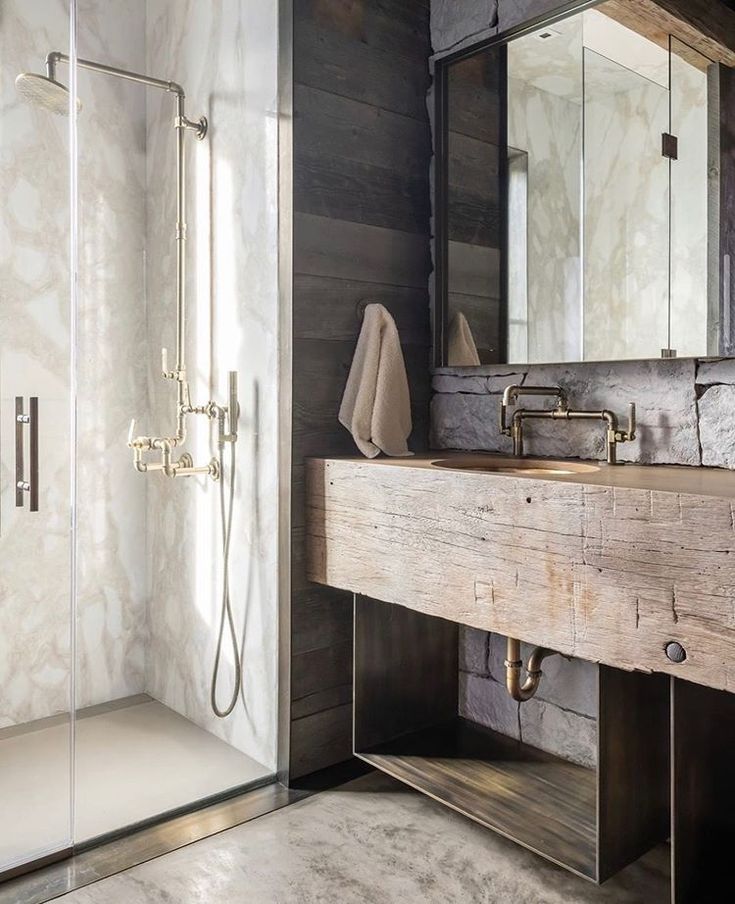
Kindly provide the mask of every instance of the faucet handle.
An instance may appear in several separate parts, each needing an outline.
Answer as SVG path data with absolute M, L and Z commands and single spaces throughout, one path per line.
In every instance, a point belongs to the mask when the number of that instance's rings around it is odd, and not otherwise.
M 634 402 L 629 403 L 628 421 L 627 440 L 632 442 L 636 437 L 637 420 L 636 405 Z
M 635 440 L 636 436 L 636 403 L 629 403 L 627 430 L 623 430 L 616 427 L 612 430 L 612 435 L 615 443 L 623 443 Z
M 136 418 L 132 418 L 130 424 L 128 435 L 127 445 L 132 448 L 135 435 Z
M 168 363 L 168 350 L 166 347 L 162 347 L 161 352 L 161 371 L 163 379 L 170 379 L 172 375 L 169 370 Z

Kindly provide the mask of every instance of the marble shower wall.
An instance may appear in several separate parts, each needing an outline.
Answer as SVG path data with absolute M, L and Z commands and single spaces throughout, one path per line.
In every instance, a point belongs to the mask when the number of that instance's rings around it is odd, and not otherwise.
M 212 127 L 206 143 L 189 142 L 189 365 L 196 399 L 225 398 L 228 368 L 240 371 L 242 414 L 231 577 L 238 627 L 245 640 L 245 692 L 234 716 L 222 723 L 209 714 L 209 690 L 221 586 L 219 520 L 215 488 L 205 482 L 152 480 L 134 472 L 126 442 L 129 419 L 136 416 L 140 432 L 169 428 L 173 406 L 172 388 L 158 377 L 161 344 L 174 348 L 174 141 L 172 97 L 80 71 L 79 167 L 80 187 L 78 478 L 79 508 L 76 704 L 81 707 L 146 691 L 271 767 L 275 764 L 276 662 L 276 511 L 277 235 L 276 4 L 234 0 L 213 5 L 158 0 L 79 0 L 79 54 L 185 83 L 190 115 L 208 114 Z M 13 437 L 13 396 L 38 394 L 41 399 L 42 512 L 35 516 L 14 507 L 12 445 L 3 441 L 0 537 L 0 728 L 68 711 L 71 679 L 69 485 L 69 225 L 67 120 L 20 104 L 12 84 L 17 72 L 40 68 L 48 50 L 68 48 L 67 3 L 56 0 L 8 0 L 0 25 L 0 175 L 5 202 L 0 219 L 0 394 L 2 398 L 2 437 Z M 191 450 L 207 462 L 213 453 L 208 423 L 191 429 Z M 225 653 L 224 693 L 231 675 L 231 655 Z
M 13 438 L 13 396 L 39 395 L 41 494 L 39 514 L 15 508 L 13 444 L 3 440 L 0 595 L 0 728 L 69 711 L 71 679 L 70 502 L 70 317 L 68 120 L 20 103 L 13 82 L 20 71 L 41 71 L 48 51 L 68 48 L 68 4 L 49 0 L 4 3 L 0 25 L 1 93 L 0 140 L 3 204 L 0 261 L 2 312 L 0 319 L 0 393 L 2 397 L 2 437 Z M 144 678 L 145 595 L 144 488 L 135 481 L 124 446 L 127 416 L 145 402 L 145 381 L 128 366 L 130 348 L 143 348 L 143 247 L 145 224 L 145 106 L 140 95 L 121 83 L 80 74 L 79 89 L 85 107 L 79 121 L 80 217 L 78 471 L 78 541 L 77 706 L 86 706 L 142 691 Z M 115 4 L 100 0 L 79 0 L 79 53 L 125 65 L 143 64 L 140 40 L 144 25 L 144 0 Z
M 218 487 L 207 479 L 155 480 L 148 481 L 147 552 L 149 591 L 149 645 L 147 651 L 146 690 L 159 700 L 269 766 L 275 768 L 276 725 L 277 553 L 277 342 L 277 3 L 227 0 L 213 4 L 184 0 L 147 0 L 147 71 L 182 83 L 187 93 L 187 114 L 194 119 L 205 113 L 211 125 L 206 141 L 198 142 L 188 135 L 188 366 L 195 405 L 212 398 L 226 401 L 228 369 L 239 370 L 242 408 L 230 577 L 237 629 L 244 638 L 244 693 L 233 716 L 218 720 L 209 709 L 209 689 L 219 621 L 221 584 Z M 150 418 L 144 429 L 160 430 L 171 422 L 175 390 L 159 377 L 160 345 L 175 348 L 175 146 L 172 97 L 156 92 L 148 94 L 147 157 L 147 270 Z M 189 448 L 198 462 L 208 462 L 216 449 L 208 421 L 191 422 Z M 231 688 L 232 656 L 226 643 L 219 700 L 223 705 Z
M 145 278 L 146 206 L 146 92 L 141 86 L 79 70 L 78 91 L 83 107 L 78 122 L 79 160 L 79 223 L 80 227 L 78 336 L 78 485 L 76 706 L 80 708 L 145 691 L 144 663 L 147 637 L 147 590 L 145 577 L 146 483 L 133 469 L 126 438 L 131 417 L 146 418 L 147 377 L 143 363 L 147 358 Z M 145 0 L 78 0 L 78 55 L 138 71 L 145 69 Z

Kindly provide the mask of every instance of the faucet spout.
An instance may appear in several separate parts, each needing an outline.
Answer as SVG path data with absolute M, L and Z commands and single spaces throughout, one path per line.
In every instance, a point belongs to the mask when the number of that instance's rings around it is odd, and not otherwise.
M 506 388 L 502 397 L 500 418 L 501 434 L 512 437 L 514 457 L 522 457 L 524 453 L 524 424 L 526 420 L 537 419 L 572 421 L 570 420 L 591 420 L 604 421 L 606 425 L 605 439 L 607 464 L 618 465 L 617 450 L 618 444 L 633 441 L 636 437 L 636 406 L 632 402 L 629 406 L 627 430 L 621 430 L 617 415 L 609 409 L 598 410 L 577 410 L 569 407 L 566 392 L 560 387 L 523 386 L 514 384 Z M 515 410 L 509 423 L 508 409 L 514 406 L 521 395 L 557 397 L 557 406 L 552 409 L 533 409 L 519 408 Z
M 508 424 L 508 408 L 515 406 L 521 396 L 549 397 L 557 399 L 557 406 L 555 410 L 561 414 L 569 409 L 567 395 L 564 389 L 558 386 L 529 386 L 513 384 L 505 388 L 501 403 L 501 434 L 512 437 L 513 443 L 513 455 L 521 458 L 523 454 L 523 410 L 517 411 L 513 414 L 512 422 Z

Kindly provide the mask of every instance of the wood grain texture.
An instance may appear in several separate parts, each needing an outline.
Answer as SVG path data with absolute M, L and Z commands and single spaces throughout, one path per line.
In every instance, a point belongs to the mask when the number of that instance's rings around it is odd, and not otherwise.
M 396 173 L 389 169 L 332 156 L 300 154 L 294 168 L 294 202 L 300 212 L 397 230 L 410 233 L 427 234 L 429 226 L 428 157 L 423 171 L 420 167 L 410 176 Z
M 430 134 L 429 123 L 424 119 L 417 119 L 392 112 L 367 103 L 298 84 L 293 92 L 297 115 L 294 125 L 294 138 L 299 148 L 299 155 L 338 158 L 381 168 L 413 178 L 421 176 L 428 181 L 428 164 Z
M 397 56 L 378 44 L 369 44 L 334 31 L 324 30 L 318 22 L 297 22 L 294 37 L 294 69 L 296 83 L 327 91 L 420 120 L 426 116 L 426 93 L 429 86 L 428 56 L 422 59 L 415 58 L 413 66 L 407 63 L 406 58 Z M 401 77 L 399 69 L 403 63 L 403 75 L 415 66 L 418 77 Z
M 407 345 L 417 345 L 425 349 L 430 346 L 430 334 L 428 318 L 417 318 L 416 312 L 429 309 L 428 287 L 406 287 L 387 285 L 352 279 L 337 279 L 321 276 L 300 275 L 295 276 L 294 290 L 298 295 L 301 303 L 294 315 L 294 340 L 311 339 L 353 342 L 358 308 L 366 302 L 382 303 L 393 315 L 403 343 Z
M 404 287 L 426 288 L 431 270 L 430 250 L 427 237 L 364 224 L 297 212 L 294 218 L 294 274 L 330 277 Z M 359 325 L 355 324 L 355 337 Z
M 664 673 L 735 692 L 735 536 L 732 498 L 589 484 L 538 479 L 435 469 L 422 462 L 398 464 L 332 460 L 307 463 L 307 573 L 310 579 L 533 643 L 551 647 L 566 654 L 628 670 Z M 687 661 L 675 665 L 665 655 L 665 645 L 675 639 L 687 649 Z M 733 475 L 717 477 L 732 493 Z M 607 478 L 604 468 L 596 479 Z
M 464 720 L 457 720 L 416 733 L 367 751 L 357 751 L 362 759 L 479 823 L 494 830 L 588 879 L 596 880 L 596 792 L 594 771 L 564 761 Z
M 735 65 L 735 45 L 731 36 L 728 42 L 727 30 L 735 27 L 735 14 L 717 2 L 690 0 L 684 3 L 679 0 L 610 0 L 599 7 L 600 11 L 667 50 L 669 49 L 669 35 L 674 36 L 713 61 L 722 62 L 729 66 Z M 689 62 L 702 69 L 701 59 L 692 56 Z
M 426 99 L 429 77 L 429 0 L 305 0 L 294 4 L 294 222 L 293 349 L 291 687 L 290 779 L 336 764 L 351 756 L 352 602 L 350 595 L 309 585 L 304 571 L 304 457 L 311 454 L 336 454 L 355 450 L 349 433 L 337 423 L 337 415 L 361 321 L 354 310 L 359 301 L 378 300 L 395 313 L 403 342 L 412 394 L 415 430 L 411 442 L 422 449 L 428 438 L 429 348 L 428 276 L 430 272 L 428 175 L 431 146 Z

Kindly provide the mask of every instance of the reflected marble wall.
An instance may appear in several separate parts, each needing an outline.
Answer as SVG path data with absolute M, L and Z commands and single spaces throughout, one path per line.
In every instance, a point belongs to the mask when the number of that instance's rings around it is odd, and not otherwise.
M 622 68 L 590 51 L 585 51 L 585 70 L 592 83 L 585 95 L 585 315 L 583 359 L 592 361 L 652 357 L 668 346 L 669 265 L 669 163 L 661 154 L 661 136 L 669 127 L 669 90 L 634 73 L 619 74 Z M 703 296 L 706 300 L 706 267 Z M 605 85 L 604 73 L 610 74 Z
M 582 115 L 580 106 L 570 100 L 514 78 L 512 44 L 509 50 L 508 139 L 510 146 L 528 153 L 527 216 L 527 305 L 526 344 L 527 360 L 548 361 L 573 359 L 579 356 L 581 340 L 581 298 L 580 202 L 581 186 L 579 172 L 582 138 Z M 524 360 L 520 350 L 521 342 L 518 348 L 509 347 L 510 361 Z M 581 22 L 578 29 L 581 40 Z
M 277 116 L 277 3 L 233 0 L 208 5 L 189 0 L 148 0 L 147 37 L 147 70 L 185 85 L 190 116 L 208 115 L 211 129 L 205 142 L 188 141 L 189 189 L 188 347 L 190 376 L 194 399 L 225 398 L 228 369 L 239 370 L 242 410 L 230 582 L 238 629 L 244 638 L 244 693 L 233 716 L 219 721 L 210 710 L 209 691 L 220 608 L 221 581 L 218 488 L 208 480 L 148 481 L 149 642 L 146 673 L 146 690 L 165 703 L 268 766 L 275 767 L 277 590 Z M 172 387 L 159 378 L 156 345 L 174 346 L 174 142 L 171 97 L 152 93 L 148 99 L 148 304 L 150 429 L 170 423 L 173 402 Z M 198 460 L 208 461 L 215 448 L 208 423 L 192 424 L 190 449 Z M 231 687 L 232 657 L 226 644 L 220 701 L 226 700 Z

